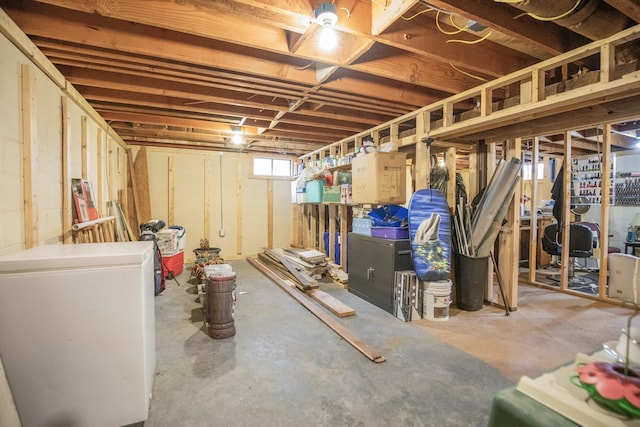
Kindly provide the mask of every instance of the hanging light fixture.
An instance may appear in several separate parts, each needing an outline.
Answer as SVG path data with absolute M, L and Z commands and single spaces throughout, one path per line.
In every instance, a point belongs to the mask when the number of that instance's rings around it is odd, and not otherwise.
M 239 145 L 244 143 L 244 132 L 241 126 L 233 126 L 232 129 L 232 134 L 231 142 L 234 144 Z
M 314 12 L 316 18 L 316 22 L 322 27 L 319 37 L 319 44 L 321 49 L 326 51 L 333 50 L 337 45 L 337 35 L 333 27 L 338 21 L 335 5 L 326 2 L 320 4 Z

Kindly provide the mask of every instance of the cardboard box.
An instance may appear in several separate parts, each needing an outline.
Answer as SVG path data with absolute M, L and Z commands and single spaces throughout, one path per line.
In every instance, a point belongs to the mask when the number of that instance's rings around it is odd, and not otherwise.
M 355 157 L 352 164 L 352 197 L 354 205 L 363 203 L 380 204 L 390 203 L 397 204 L 403 204 L 406 200 L 406 154 L 397 152 L 386 153 L 380 152 L 375 152 Z
M 328 203 L 341 203 L 341 191 L 340 193 L 341 187 L 339 186 L 323 186 L 323 202 Z

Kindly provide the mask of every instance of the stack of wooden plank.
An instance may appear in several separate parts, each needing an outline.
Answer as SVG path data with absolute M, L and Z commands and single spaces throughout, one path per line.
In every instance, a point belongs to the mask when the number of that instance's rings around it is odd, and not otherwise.
M 321 252 L 295 249 L 265 249 L 262 253 L 258 254 L 258 258 L 272 269 L 282 278 L 289 281 L 295 286 L 304 291 L 319 287 L 316 278 L 320 278 L 326 273 L 327 267 L 326 259 Z M 310 255 L 311 251 L 322 255 L 322 262 L 317 255 Z M 297 253 L 305 253 L 305 259 L 301 258 Z
M 324 255 L 320 252 L 312 250 L 288 249 L 266 249 L 257 256 L 262 264 L 278 276 L 285 283 L 291 287 L 296 287 L 337 316 L 344 317 L 355 315 L 355 310 L 335 298 L 331 295 L 319 289 L 318 281 L 312 277 L 310 271 L 317 273 L 322 269 L 326 273 L 327 263 Z M 301 253 L 305 259 L 301 259 Z M 316 261 L 319 264 L 311 264 Z
M 327 272 L 328 274 L 336 285 L 344 289 L 348 288 L 348 274 L 341 270 L 340 266 L 336 264 L 329 262 L 327 265 Z

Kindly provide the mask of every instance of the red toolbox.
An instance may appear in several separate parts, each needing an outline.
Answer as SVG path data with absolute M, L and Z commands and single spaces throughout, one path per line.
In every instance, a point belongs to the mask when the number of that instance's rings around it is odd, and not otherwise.
M 184 251 L 180 251 L 170 254 L 162 254 L 162 265 L 164 277 L 167 279 L 171 279 L 175 276 L 179 275 L 183 271 L 184 263 Z M 173 276 L 170 275 L 173 274 Z

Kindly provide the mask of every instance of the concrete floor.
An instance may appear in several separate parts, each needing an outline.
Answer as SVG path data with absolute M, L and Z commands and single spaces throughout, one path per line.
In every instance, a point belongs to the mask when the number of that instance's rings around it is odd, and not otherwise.
M 231 261 L 237 276 L 236 336 L 222 340 L 210 339 L 203 327 L 201 309 L 187 268 L 176 280 L 167 281 L 167 288 L 156 300 L 156 328 L 157 372 L 149 418 L 145 426 L 280 426 L 483 426 L 487 423 L 492 397 L 498 390 L 514 385 L 522 375 L 534 377 L 572 359 L 577 352 L 589 352 L 600 349 L 603 342 L 616 339 L 630 312 L 624 308 L 528 286 L 520 286 L 518 311 L 507 317 L 503 310 L 488 306 L 477 312 L 467 312 L 451 307 L 449 320 L 440 322 L 424 320 L 405 323 L 333 284 L 322 284 L 321 288 L 355 309 L 358 315 L 338 320 L 388 360 L 380 364 L 371 362 L 245 261 Z

